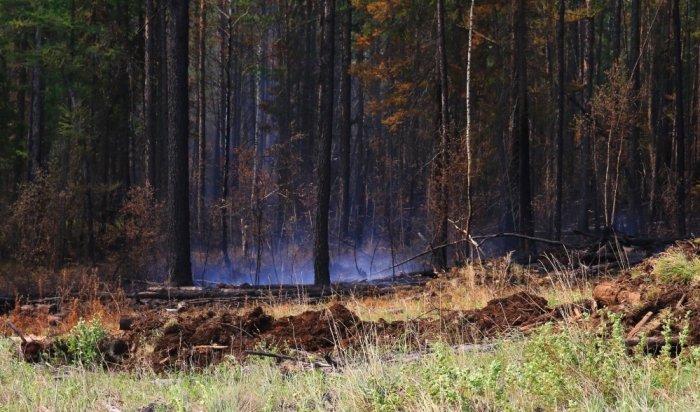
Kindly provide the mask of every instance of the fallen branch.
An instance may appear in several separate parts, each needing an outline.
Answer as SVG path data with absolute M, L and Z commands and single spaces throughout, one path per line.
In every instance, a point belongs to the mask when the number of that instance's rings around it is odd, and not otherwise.
M 489 235 L 475 236 L 471 237 L 475 240 L 480 240 L 482 241 L 477 243 L 480 247 L 485 241 L 498 238 L 507 237 L 517 238 L 524 239 L 546 244 L 565 247 L 565 248 L 576 249 L 581 249 L 581 246 L 568 244 L 560 241 L 544 238 L 521 234 L 517 233 L 505 232 L 498 233 Z
M 197 345 L 199 346 L 195 346 L 191 349 L 196 350 L 224 350 L 228 348 L 228 346 L 222 345 Z
M 10 320 L 5 320 L 6 323 L 20 339 L 21 339 L 22 343 L 26 345 L 28 342 L 24 335 L 21 332 Z
M 647 348 L 659 348 L 666 344 L 668 344 L 674 347 L 678 347 L 680 344 L 680 340 L 678 337 L 674 337 L 667 339 L 661 336 L 656 337 L 647 337 L 645 340 Z M 642 338 L 634 337 L 636 338 L 625 339 L 626 345 L 633 347 L 638 345 L 642 342 Z
M 287 355 L 273 353 L 269 352 L 257 351 L 244 351 L 245 354 L 251 356 L 269 357 L 274 358 L 279 360 L 283 360 L 300 361 L 300 360 L 294 357 Z
M 314 361 L 310 361 L 304 360 L 287 355 L 272 353 L 273 352 L 255 351 L 244 351 L 245 355 L 254 356 L 269 357 L 281 360 L 287 360 L 311 366 L 317 368 L 335 368 L 334 362 L 336 364 L 338 364 L 334 361 L 328 363 L 330 364 L 326 364 Z
M 654 314 L 652 311 L 649 311 L 633 328 L 627 335 L 627 339 L 631 339 L 635 337 L 636 335 L 641 329 L 651 318 Z

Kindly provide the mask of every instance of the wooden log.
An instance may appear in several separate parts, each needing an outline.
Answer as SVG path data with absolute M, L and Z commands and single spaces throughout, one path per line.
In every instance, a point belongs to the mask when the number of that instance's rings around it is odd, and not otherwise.
M 686 294 L 683 294 L 679 300 L 675 307 L 676 309 L 680 309 L 682 306 L 685 300 L 686 296 Z
M 5 321 L 8 326 L 21 340 L 24 345 L 25 345 L 29 342 L 27 340 L 20 330 L 8 319 Z
M 658 349 L 667 343 L 674 347 L 678 347 L 680 343 L 679 337 L 672 337 L 667 341 L 664 337 L 658 336 L 653 337 L 647 337 L 646 340 L 647 349 Z M 633 337 L 635 338 L 625 339 L 625 342 L 628 347 L 633 347 L 638 345 L 643 341 L 638 337 Z
M 642 327 L 644 327 L 654 314 L 652 311 L 649 311 L 633 328 L 628 334 L 627 337 L 628 340 L 634 338 L 639 331 L 640 331 Z
M 192 350 L 198 351 L 215 350 L 224 350 L 228 348 L 228 346 L 224 345 L 198 345 L 193 347 L 192 346 Z

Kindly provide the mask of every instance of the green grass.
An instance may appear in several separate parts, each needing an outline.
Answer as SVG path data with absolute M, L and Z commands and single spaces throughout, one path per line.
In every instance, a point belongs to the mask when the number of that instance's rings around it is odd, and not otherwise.
M 689 258 L 681 251 L 676 251 L 660 256 L 654 263 L 653 274 L 662 281 L 668 283 L 691 283 L 695 281 L 700 274 L 700 259 L 695 257 Z
M 348 411 L 533 410 L 692 410 L 700 401 L 700 349 L 687 349 L 675 360 L 664 354 L 654 358 L 640 354 L 628 355 L 625 350 L 619 320 L 594 333 L 574 328 L 556 332 L 552 326 L 546 326 L 529 338 L 512 341 L 501 341 L 493 352 L 461 352 L 442 344 L 435 344 L 427 355 L 412 361 L 388 360 L 382 355 L 385 348 L 367 347 L 348 361 L 347 366 L 336 371 L 285 369 L 266 359 L 253 359 L 243 364 L 231 360 L 204 372 L 187 372 L 159 375 L 149 371 L 115 372 L 72 366 L 56 368 L 44 365 L 30 365 L 17 360 L 11 340 L 0 340 L 0 411 L 39 411 L 111 410 L 133 411 L 150 404 L 158 405 L 156 410 L 189 411 L 300 411 L 331 410 Z

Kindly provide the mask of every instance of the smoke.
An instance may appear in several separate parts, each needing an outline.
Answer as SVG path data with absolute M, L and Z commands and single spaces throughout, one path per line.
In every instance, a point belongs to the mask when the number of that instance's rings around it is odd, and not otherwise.
M 193 254 L 193 276 L 195 283 L 202 286 L 258 284 L 263 285 L 277 285 L 281 284 L 300 285 L 314 284 L 313 256 L 309 253 L 299 253 L 295 247 L 284 247 L 274 253 L 267 248 L 261 255 L 259 272 L 255 256 L 249 257 L 241 255 L 232 257 L 232 265 L 228 269 L 223 263 L 221 257 L 205 251 L 198 251 Z M 398 265 L 397 264 L 414 255 L 405 251 L 392 255 L 391 251 L 380 247 L 368 248 L 361 250 L 340 250 L 332 251 L 330 269 L 332 282 L 352 282 L 369 281 L 397 276 L 402 274 L 430 269 L 429 257 L 415 260 Z

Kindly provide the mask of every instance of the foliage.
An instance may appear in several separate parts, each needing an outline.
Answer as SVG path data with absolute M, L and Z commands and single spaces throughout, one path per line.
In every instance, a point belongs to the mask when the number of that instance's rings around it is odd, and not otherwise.
M 595 330 L 575 329 L 556 330 L 552 325 L 545 326 L 531 337 L 513 341 L 498 341 L 493 352 L 466 352 L 441 344 L 434 345 L 428 354 L 410 361 L 390 360 L 375 346 L 366 346 L 357 358 L 348 359 L 343 368 L 329 373 L 320 371 L 290 370 L 271 362 L 225 362 L 210 370 L 157 376 L 146 370 L 129 373 L 112 373 L 90 368 L 66 369 L 61 380 L 55 381 L 52 370 L 28 365 L 16 359 L 7 340 L 0 340 L 0 397 L 9 409 L 40 410 L 44 405 L 60 410 L 96 410 L 108 404 L 123 410 L 136 410 L 150 404 L 165 410 L 278 410 L 282 409 L 323 410 L 637 410 L 693 409 L 696 402 L 700 354 L 696 348 L 674 357 L 665 352 L 655 357 L 636 350 L 637 355 L 629 355 L 623 343 L 619 317 L 610 316 L 610 321 Z M 99 322 L 83 322 L 73 330 L 75 353 L 90 353 L 102 331 Z M 84 354 L 81 363 L 88 362 Z
M 696 257 L 689 257 L 682 251 L 676 251 L 667 253 L 656 259 L 654 263 L 653 274 L 662 281 L 668 283 L 690 283 L 696 280 L 700 271 L 700 259 Z
M 142 187 L 133 187 L 128 191 L 124 202 L 118 212 L 113 224 L 108 229 L 102 239 L 105 248 L 112 253 L 113 258 L 118 259 L 119 267 L 118 273 L 124 277 L 152 278 L 162 269 L 164 233 L 163 228 L 164 223 L 163 206 L 155 198 L 154 192 L 150 184 Z
M 93 364 L 100 360 L 101 356 L 99 346 L 100 341 L 107 336 L 107 331 L 102 325 L 100 319 L 97 317 L 88 322 L 81 318 L 75 326 L 70 330 L 68 334 L 63 340 L 65 347 L 65 356 L 68 361 L 82 365 L 86 365 Z

